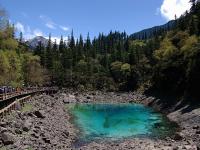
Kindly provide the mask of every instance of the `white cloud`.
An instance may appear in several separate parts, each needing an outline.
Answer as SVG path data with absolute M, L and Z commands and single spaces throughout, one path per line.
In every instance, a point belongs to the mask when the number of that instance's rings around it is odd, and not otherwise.
M 64 26 L 58 26 L 64 31 L 68 31 L 70 29 L 68 27 Z
M 15 27 L 18 32 L 22 32 L 23 34 L 25 32 L 24 25 L 22 23 L 18 22 L 15 24 Z
M 39 29 L 35 29 L 33 32 L 33 35 L 38 36 L 43 36 L 43 32 Z
M 180 17 L 185 11 L 190 9 L 191 5 L 189 2 L 189 0 L 164 0 L 162 5 L 161 6 L 160 11 L 162 16 L 168 20 L 171 20 L 175 18 L 175 14 L 178 17 Z
M 56 29 L 55 25 L 53 24 L 55 23 L 49 22 L 48 22 L 44 25 L 47 25 L 45 26 L 51 29 Z
M 40 15 L 39 17 L 44 23 L 45 21 L 45 26 L 51 29 L 56 29 L 56 23 L 53 22 L 52 19 L 44 15 Z
M 61 43 L 60 42 L 61 37 L 53 36 L 52 35 L 51 39 L 53 43 L 56 39 L 57 44 Z M 68 37 L 66 36 L 67 37 L 63 37 L 63 41 L 68 41 Z M 49 39 L 49 37 L 47 36 L 44 38 Z

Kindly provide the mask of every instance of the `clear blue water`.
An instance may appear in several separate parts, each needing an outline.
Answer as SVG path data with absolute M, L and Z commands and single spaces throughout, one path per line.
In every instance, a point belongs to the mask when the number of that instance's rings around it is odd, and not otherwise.
M 71 113 L 73 117 L 73 123 L 79 128 L 80 132 L 80 138 L 85 140 L 88 139 L 92 140 L 97 139 L 106 138 L 119 139 L 142 136 L 142 137 L 153 136 L 158 136 L 162 137 L 170 134 L 175 130 L 175 126 L 168 121 L 162 114 L 156 112 L 149 108 L 142 105 L 134 104 L 75 104 L 69 106 Z

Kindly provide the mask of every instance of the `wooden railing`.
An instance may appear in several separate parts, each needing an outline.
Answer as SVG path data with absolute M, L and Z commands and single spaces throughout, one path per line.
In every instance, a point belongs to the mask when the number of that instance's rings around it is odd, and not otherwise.
M 56 88 L 30 88 L 32 89 L 28 89 L 19 91 L 12 92 L 1 94 L 0 95 L 0 102 L 3 101 L 7 100 L 8 99 L 12 99 L 10 98 L 16 97 L 22 95 L 34 93 L 41 92 L 48 92 L 49 91 L 50 92 L 58 89 Z
M 1 119 L 5 117 L 7 115 L 11 113 L 12 111 L 17 109 L 18 105 L 23 106 L 24 106 L 25 102 L 27 102 L 27 100 L 28 100 L 32 97 L 29 95 L 27 96 L 26 96 L 22 98 L 18 99 L 4 108 L 0 110 L 0 117 Z
M 0 118 L 2 118 L 8 114 L 11 113 L 12 110 L 16 110 L 17 106 L 18 105 L 19 105 L 23 106 L 25 102 L 26 102 L 30 99 L 32 95 L 39 93 L 43 93 L 44 92 L 48 94 L 51 94 L 58 91 L 58 88 L 30 88 L 32 89 L 28 89 L 20 91 L 13 92 L 2 94 L 0 94 L 0 105 L 4 106 L 2 107 L 4 108 L 0 109 Z

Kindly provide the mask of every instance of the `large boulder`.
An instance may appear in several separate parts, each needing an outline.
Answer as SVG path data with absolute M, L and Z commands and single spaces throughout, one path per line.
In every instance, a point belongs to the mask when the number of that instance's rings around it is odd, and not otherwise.
M 1 136 L 2 141 L 4 145 L 9 145 L 14 143 L 14 136 L 10 133 L 2 133 Z

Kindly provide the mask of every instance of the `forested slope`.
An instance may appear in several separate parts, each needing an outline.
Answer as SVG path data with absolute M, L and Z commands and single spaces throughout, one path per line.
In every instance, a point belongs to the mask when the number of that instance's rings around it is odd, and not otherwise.
M 130 36 L 123 32 L 112 31 L 107 35 L 101 33 L 93 39 L 90 38 L 89 33 L 85 40 L 81 34 L 79 38 L 75 38 L 72 31 L 68 41 L 64 41 L 62 35 L 59 43 L 51 40 L 51 33 L 49 36 L 48 42 L 45 47 L 40 41 L 34 51 L 34 55 L 30 53 L 26 44 L 22 42 L 22 33 L 19 40 L 15 40 L 14 27 L 8 24 L 1 27 L 0 38 L 0 61 L 1 65 L 0 78 L 1 85 L 11 85 L 15 86 L 30 85 L 42 85 L 68 87 L 80 90 L 99 90 L 114 91 L 119 90 L 124 91 L 135 90 L 148 91 L 178 96 L 179 98 L 184 98 L 199 102 L 199 95 L 198 88 L 200 81 L 200 61 L 199 57 L 200 53 L 200 2 L 193 0 L 191 10 L 175 20 L 160 28 L 159 32 L 154 32 L 146 33 L 141 37 L 143 33 L 137 34 L 139 38 L 134 37 L 134 34 Z M 0 21 L 2 22 L 3 16 Z
M 29 51 L 28 47 L 24 44 L 23 44 L 21 40 L 16 40 L 15 36 L 15 32 L 14 25 L 9 24 L 8 20 L 6 16 L 6 12 L 2 9 L 3 10 L 0 10 L 0 59 L 0 86 L 10 86 L 14 87 L 33 86 L 42 86 L 45 80 L 45 77 L 44 70 L 40 64 L 40 58 L 39 56 L 35 56 L 31 53 Z

